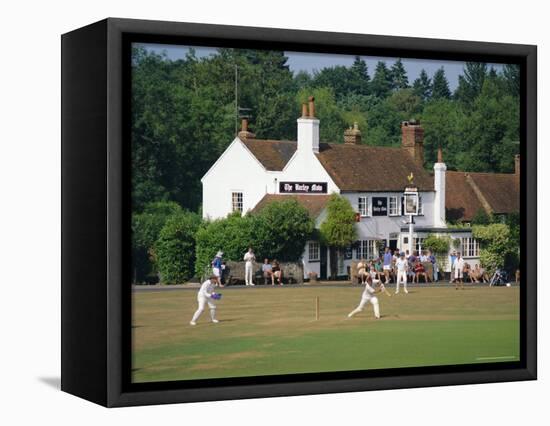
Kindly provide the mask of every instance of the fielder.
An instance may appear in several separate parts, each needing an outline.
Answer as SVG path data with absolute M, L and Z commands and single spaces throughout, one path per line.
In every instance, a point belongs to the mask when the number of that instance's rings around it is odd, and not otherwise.
M 397 271 L 396 289 L 395 294 L 398 294 L 399 292 L 400 283 L 403 282 L 404 290 L 405 293 L 408 293 L 407 286 L 407 280 L 408 262 L 405 257 L 405 253 L 401 252 L 399 259 L 395 263 Z
M 363 311 L 365 304 L 369 303 L 369 302 L 373 305 L 375 318 L 380 319 L 379 305 L 378 298 L 374 294 L 380 291 L 372 287 L 366 282 L 365 286 L 360 303 L 357 308 L 348 314 L 348 318 L 350 318 L 359 312 Z
M 252 248 L 249 248 L 243 259 L 245 262 L 245 285 L 248 286 L 250 285 L 253 286 L 255 285 L 253 281 L 253 263 L 256 261 L 255 256 L 253 251 Z
M 192 320 L 190 321 L 190 325 L 195 326 L 198 319 L 204 310 L 206 303 L 209 306 L 211 319 L 214 324 L 220 322 L 215 318 L 216 310 L 216 305 L 214 302 L 218 296 L 214 291 L 215 286 L 219 279 L 214 274 L 211 277 L 202 284 L 199 290 L 197 297 L 198 304 L 198 308 L 194 314 Z

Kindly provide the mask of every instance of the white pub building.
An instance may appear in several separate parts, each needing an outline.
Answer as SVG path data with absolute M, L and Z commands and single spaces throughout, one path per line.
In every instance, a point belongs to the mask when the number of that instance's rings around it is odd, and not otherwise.
M 440 150 L 432 174 L 423 168 L 423 129 L 418 121 L 402 122 L 402 145 L 398 147 L 381 147 L 361 144 L 361 131 L 355 126 L 344 131 L 344 144 L 321 143 L 319 139 L 320 121 L 316 118 L 314 100 L 310 98 L 309 106 L 304 104 L 301 117 L 297 121 L 297 141 L 261 140 L 248 130 L 246 119 L 238 135 L 203 177 L 203 215 L 205 219 L 222 218 L 235 211 L 257 211 L 268 203 L 292 196 L 308 210 L 318 228 L 326 216 L 325 206 L 331 193 L 338 193 L 347 198 L 357 213 L 357 243 L 338 254 L 338 275 L 345 275 L 352 260 L 377 258 L 379 242 L 400 251 L 421 250 L 423 240 L 428 234 L 447 235 L 460 241 L 459 250 L 472 267 L 479 262 L 478 253 L 479 247 L 468 228 L 452 228 L 447 226 L 446 212 L 467 223 L 481 209 L 495 215 L 518 211 L 519 197 L 513 195 L 500 204 L 491 198 L 495 182 L 505 187 L 509 196 L 511 187 L 519 194 L 519 170 L 514 174 L 500 174 L 448 172 Z M 330 252 L 317 241 L 308 241 L 303 253 L 304 275 L 315 271 L 321 279 L 327 278 Z M 413 242 L 409 237 L 408 216 L 403 215 L 403 199 L 408 177 L 414 175 L 414 185 L 418 190 L 418 215 L 414 217 Z M 489 183 L 488 188 L 483 188 L 483 183 Z M 520 162 L 516 157 L 516 169 Z

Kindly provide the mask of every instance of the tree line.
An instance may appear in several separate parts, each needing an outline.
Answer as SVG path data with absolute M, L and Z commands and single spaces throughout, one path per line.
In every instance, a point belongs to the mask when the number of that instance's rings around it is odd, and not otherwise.
M 456 90 L 451 91 L 443 66 L 430 76 L 424 69 L 412 83 L 400 58 L 390 66 L 380 60 L 372 73 L 363 59 L 357 56 L 351 66 L 333 66 L 310 73 L 302 71 L 294 74 L 289 67 L 284 52 L 221 48 L 208 57 L 198 57 L 192 48 L 184 59 L 172 60 L 166 56 L 136 46 L 132 55 L 132 206 L 135 213 L 144 212 L 149 204 L 160 201 L 171 201 L 188 210 L 200 212 L 202 193 L 200 179 L 234 138 L 237 119 L 235 109 L 235 70 L 238 74 L 237 103 L 249 117 L 251 130 L 260 138 L 296 140 L 296 122 L 301 104 L 311 95 L 315 96 L 317 116 L 321 120 L 320 139 L 326 142 L 343 143 L 343 129 L 357 122 L 363 134 L 362 143 L 373 145 L 396 146 L 400 144 L 400 122 L 412 118 L 421 119 L 425 130 L 425 165 L 429 170 L 435 160 L 438 146 L 443 148 L 445 161 L 449 169 L 491 172 L 513 172 L 513 155 L 519 152 L 519 68 L 514 65 L 504 65 L 499 72 L 485 63 L 466 62 Z

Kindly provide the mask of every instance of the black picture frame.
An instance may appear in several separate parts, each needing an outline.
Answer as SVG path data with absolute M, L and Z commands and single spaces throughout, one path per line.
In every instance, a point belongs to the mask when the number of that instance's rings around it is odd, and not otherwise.
M 536 195 L 537 46 L 525 45 L 415 38 L 153 21 L 110 18 L 62 35 L 62 380 L 62 390 L 108 407 L 342 392 L 526 380 L 537 378 L 537 357 Z M 521 72 L 521 217 L 522 235 L 521 248 L 522 284 L 520 290 L 521 345 L 519 362 L 409 368 L 354 372 L 301 374 L 295 375 L 138 384 L 130 383 L 130 324 L 129 234 L 129 154 L 125 146 L 129 138 L 130 62 L 129 44 L 133 41 L 163 43 L 258 48 L 331 53 L 511 63 L 519 63 Z

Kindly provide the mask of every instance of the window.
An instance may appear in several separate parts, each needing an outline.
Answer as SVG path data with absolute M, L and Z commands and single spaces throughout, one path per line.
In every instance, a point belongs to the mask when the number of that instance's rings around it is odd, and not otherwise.
M 376 252 L 376 240 L 360 240 L 357 247 L 356 256 L 357 259 L 372 259 L 378 256 Z
M 362 196 L 358 198 L 358 209 L 361 217 L 365 217 L 369 216 L 368 201 L 368 197 Z
M 233 212 L 237 211 L 242 213 L 243 211 L 243 193 L 241 192 L 233 192 L 232 195 L 232 210 Z
M 463 257 L 478 257 L 479 255 L 479 242 L 473 238 L 469 237 L 465 238 L 461 238 L 462 254 Z
M 319 242 L 309 242 L 308 249 L 308 260 L 311 262 L 320 261 L 320 246 Z
M 420 252 L 424 250 L 424 242 L 425 238 L 413 238 L 413 242 L 415 249 L 418 253 L 419 255 L 422 253 Z
M 389 199 L 389 215 L 392 216 L 396 216 L 400 215 L 398 203 L 398 197 L 396 196 L 390 196 Z

